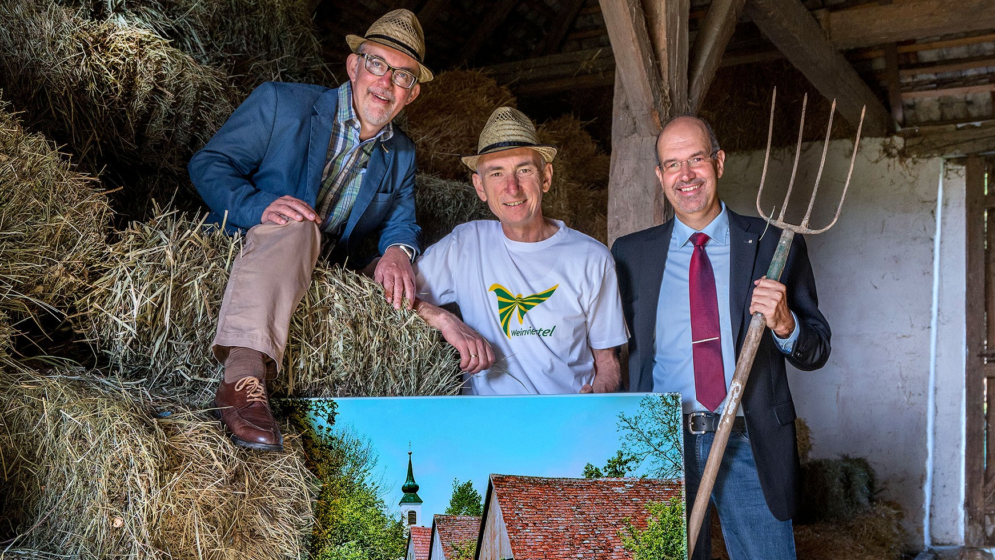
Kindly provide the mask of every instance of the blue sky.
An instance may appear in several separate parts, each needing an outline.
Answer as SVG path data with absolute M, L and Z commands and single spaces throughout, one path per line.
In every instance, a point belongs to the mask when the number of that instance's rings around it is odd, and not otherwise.
M 584 466 L 588 461 L 600 467 L 620 448 L 620 435 L 617 430 L 618 413 L 635 414 L 644 394 L 614 394 L 513 397 L 480 397 L 341 398 L 335 400 L 339 406 L 335 429 L 347 429 L 370 441 L 379 458 L 376 474 L 386 492 L 384 499 L 396 512 L 406 474 L 410 441 L 415 478 L 420 487 L 418 494 L 423 501 L 421 525 L 430 526 L 433 515 L 444 513 L 452 493 L 453 479 L 472 480 L 475 488 L 484 497 L 489 473 L 560 477 L 581 477 Z

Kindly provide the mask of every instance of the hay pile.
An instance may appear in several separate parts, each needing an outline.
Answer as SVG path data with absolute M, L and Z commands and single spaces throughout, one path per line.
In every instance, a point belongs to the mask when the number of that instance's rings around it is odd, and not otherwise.
M 873 471 L 866 459 L 844 456 L 838 459 L 821 459 L 809 461 L 803 464 L 804 483 L 803 502 L 798 516 L 805 522 L 844 521 L 867 512 L 871 509 L 875 492 Z
M 516 107 L 516 100 L 507 88 L 498 85 L 496 81 L 479 71 L 467 70 L 453 70 L 438 74 L 434 80 L 422 88 L 420 97 L 405 110 L 406 118 L 405 131 L 415 144 L 418 170 L 422 173 L 456 181 L 466 181 L 471 172 L 459 159 L 460 156 L 476 153 L 479 134 L 492 112 L 500 106 Z
M 66 371 L 59 375 L 17 374 L 0 376 L 7 390 L 0 394 L 0 455 L 5 466 L 5 484 L 0 487 L 0 539 L 14 538 L 12 546 L 84 558 L 300 558 L 312 521 L 310 502 L 315 490 L 296 439 L 287 437 L 288 453 L 259 455 L 231 445 L 205 413 L 192 411 L 174 402 L 152 401 L 148 394 L 104 380 L 91 373 L 82 379 Z
M 28 134 L 15 119 L 6 103 L 0 102 L 0 196 L 0 293 L 0 311 L 9 311 L 15 318 L 28 316 L 43 308 L 64 313 L 77 294 L 88 285 L 91 275 L 99 274 L 103 245 L 109 229 L 110 211 L 104 196 L 95 190 L 95 180 L 74 170 L 68 161 L 41 134 Z
M 423 232 L 423 243 L 426 248 L 452 231 L 457 225 L 474 220 L 487 219 L 495 219 L 485 202 L 480 199 L 471 183 L 464 181 L 454 181 L 423 174 L 416 176 L 416 219 Z
M 328 84 L 331 77 L 322 61 L 320 45 L 314 33 L 311 8 L 315 4 L 309 0 L 217 0 L 209 2 L 198 0 L 118 0 L 114 2 L 103 0 L 57 0 L 64 5 L 83 8 L 91 19 L 126 21 L 133 25 L 145 28 L 170 41 L 172 45 L 193 57 L 202 64 L 225 68 L 234 76 L 241 77 L 242 86 L 251 87 L 267 80 L 276 80 Z
M 130 378 L 147 378 L 148 387 L 187 398 L 204 398 L 220 376 L 220 367 L 209 350 L 230 268 L 242 242 L 217 231 L 203 232 L 201 224 L 174 213 L 165 213 L 144 224 L 132 224 L 106 252 L 106 274 L 95 282 L 82 302 L 78 326 L 111 361 L 116 371 Z M 397 312 L 385 301 L 380 286 L 347 270 L 319 265 L 310 287 L 293 318 L 282 374 L 275 387 L 291 396 L 398 395 L 451 394 L 458 388 L 456 351 L 442 340 L 441 335 L 410 311 Z
M 14 0 L 0 5 L 0 82 L 4 83 L 9 97 L 30 114 L 30 119 L 56 140 L 67 143 L 77 156 L 93 162 L 110 158 L 137 165 L 148 165 L 181 175 L 191 154 L 205 143 L 232 112 L 239 96 L 222 71 L 201 65 L 151 31 L 115 19 L 97 23 L 61 6 L 27 0 Z

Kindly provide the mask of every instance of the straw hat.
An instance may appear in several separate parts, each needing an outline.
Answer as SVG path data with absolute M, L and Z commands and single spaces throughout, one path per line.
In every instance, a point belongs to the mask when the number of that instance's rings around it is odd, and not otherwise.
M 478 153 L 474 155 L 461 157 L 461 161 L 471 169 L 476 172 L 477 162 L 481 155 L 523 147 L 531 148 L 542 155 L 547 164 L 553 161 L 558 149 L 553 146 L 540 144 L 536 130 L 531 120 L 522 112 L 510 107 L 499 107 L 490 116 L 479 137 L 478 144 Z
M 432 80 L 435 76 L 424 64 L 425 44 L 423 30 L 415 14 L 406 9 L 399 9 L 387 13 L 372 24 L 366 33 L 365 37 L 360 37 L 356 35 L 347 35 L 346 40 L 353 53 L 357 52 L 360 45 L 367 41 L 371 41 L 394 49 L 415 59 L 419 67 L 418 81 L 424 83 Z

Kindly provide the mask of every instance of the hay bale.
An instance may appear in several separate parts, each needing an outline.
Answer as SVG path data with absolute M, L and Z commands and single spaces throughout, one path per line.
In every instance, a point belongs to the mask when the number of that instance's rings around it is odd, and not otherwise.
M 313 2 L 309 0 L 226 0 L 206 2 L 199 0 L 123 0 L 112 2 L 104 0 L 58 0 L 59 4 L 83 8 L 90 19 L 114 19 L 147 29 L 170 41 L 172 45 L 195 58 L 201 64 L 226 68 L 232 75 L 240 77 L 241 84 L 248 89 L 268 80 L 294 81 L 316 83 L 329 83 L 332 77 L 322 60 L 321 46 L 316 36 L 312 15 Z
M 811 451 L 813 445 L 810 428 L 804 420 L 800 417 L 795 419 L 797 449 L 800 462 L 804 463 L 808 462 Z
M 572 182 L 589 189 L 607 189 L 610 173 L 610 156 L 602 150 L 585 128 L 584 123 L 572 115 L 564 115 L 545 122 L 539 127 L 538 132 L 541 142 L 558 146 L 558 152 L 554 162 L 558 173 L 565 176 Z
M 420 172 L 455 181 L 465 181 L 471 173 L 459 159 L 460 156 L 476 153 L 479 134 L 493 111 L 502 106 L 516 107 L 516 100 L 509 90 L 482 72 L 471 70 L 453 70 L 438 74 L 434 80 L 422 88 L 420 97 L 405 110 L 406 118 L 405 130 L 416 145 L 417 166 Z
M 42 135 L 27 133 L 12 114 L 9 105 L 0 101 L 0 200 L 0 296 L 0 308 L 21 317 L 33 314 L 41 308 L 64 313 L 73 299 L 87 285 L 90 275 L 99 270 L 111 213 L 104 195 L 95 191 L 96 180 L 76 171 L 66 158 Z
M 144 557 L 160 513 L 155 506 L 160 499 L 159 466 L 165 459 L 164 437 L 139 403 L 112 386 L 66 377 L 44 377 L 33 374 L 2 374 L 0 380 L 5 389 L 0 395 L 0 450 L 5 468 L 5 481 L 0 490 L 0 532 L 12 528 L 17 536 L 14 545 L 83 558 Z
M 36 373 L 0 374 L 0 381 L 9 389 L 0 396 L 0 454 L 6 467 L 6 482 L 0 489 L 0 538 L 17 536 L 13 543 L 20 547 L 84 558 L 301 558 L 312 526 L 311 501 L 316 491 L 296 436 L 286 436 L 286 454 L 260 454 L 233 446 L 207 412 L 195 411 L 173 401 L 155 400 L 142 390 L 129 389 L 92 371 L 68 370 L 47 377 Z M 2 533 L 12 527 L 13 535 Z
M 149 386 L 187 399 L 206 397 L 220 377 L 220 367 L 209 350 L 230 268 L 242 242 L 217 231 L 204 232 L 200 223 L 169 212 L 145 224 L 133 224 L 107 252 L 107 273 L 95 283 L 79 307 L 85 311 L 78 326 L 109 359 L 117 371 L 130 378 L 148 378 Z M 387 303 L 379 285 L 341 268 L 319 264 L 310 287 L 291 322 L 289 342 L 282 369 L 285 373 L 273 387 L 291 396 L 450 394 L 457 390 L 455 350 L 443 341 L 440 334 L 410 311 L 397 312 Z
M 210 414 L 173 404 L 171 415 L 157 422 L 166 435 L 167 466 L 164 470 L 162 522 L 156 533 L 156 543 L 170 558 L 249 559 L 298 559 L 306 556 L 308 540 L 314 521 L 310 502 L 317 492 L 315 479 L 305 466 L 305 458 L 298 436 L 285 434 L 285 453 L 259 453 L 233 445 Z
M 0 79 L 19 108 L 30 112 L 31 121 L 55 139 L 70 145 L 72 151 L 89 163 L 116 159 L 125 164 L 150 164 L 183 175 L 188 158 L 208 140 L 231 113 L 240 97 L 220 70 L 203 66 L 151 31 L 114 20 L 95 22 L 66 8 L 28 0 L 17 0 L 0 4 Z
M 869 511 L 873 500 L 875 476 L 873 471 L 866 459 L 844 456 L 838 459 L 821 459 L 808 462 L 802 465 L 804 483 L 803 502 L 800 509 L 799 518 L 801 522 L 814 522 L 847 520 Z
M 903 557 L 905 537 L 901 524 L 903 514 L 899 505 L 891 503 L 876 503 L 866 512 L 846 521 L 837 523 L 820 523 L 809 525 L 796 525 L 794 529 L 797 557 L 809 560 L 834 560 L 842 557 L 854 560 L 897 560 Z
M 420 174 L 416 177 L 416 221 L 422 228 L 424 244 L 427 247 L 451 232 L 457 225 L 475 220 L 494 218 L 486 203 L 479 198 L 472 184 L 465 181 L 454 181 L 428 175 Z

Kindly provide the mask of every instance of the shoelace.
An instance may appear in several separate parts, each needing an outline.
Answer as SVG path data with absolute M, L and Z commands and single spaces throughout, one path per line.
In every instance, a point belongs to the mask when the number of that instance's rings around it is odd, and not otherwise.
M 258 378 L 251 377 L 245 377 L 237 381 L 234 388 L 236 392 L 246 390 L 246 400 L 249 402 L 261 402 L 266 403 L 267 399 L 264 385 Z

